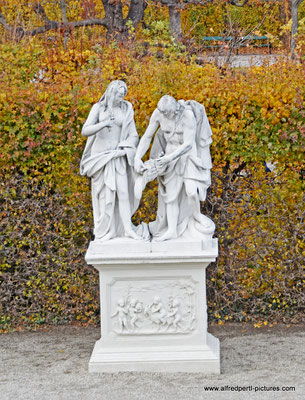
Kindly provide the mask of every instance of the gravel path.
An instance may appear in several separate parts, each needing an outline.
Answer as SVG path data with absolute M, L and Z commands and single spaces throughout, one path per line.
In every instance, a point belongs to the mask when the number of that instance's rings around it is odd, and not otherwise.
M 305 398 L 305 326 L 287 328 L 283 327 L 256 330 L 238 325 L 213 327 L 209 330 L 221 340 L 222 372 L 220 376 L 207 376 L 200 374 L 121 373 L 117 374 L 88 374 L 87 367 L 94 343 L 98 338 L 100 331 L 96 328 L 59 327 L 45 331 L 14 333 L 0 336 L 1 363 L 0 368 L 0 398 L 4 400 L 34 400 L 39 399 L 64 400 L 119 400 L 157 400 L 244 399 L 271 399 L 296 400 Z M 218 392 L 205 390 L 212 385 L 219 388 Z M 295 390 L 283 391 L 282 387 L 295 387 Z M 245 387 L 244 391 L 236 392 L 236 386 Z M 274 391 L 265 391 L 264 386 L 268 389 L 272 387 L 279 388 Z M 251 385 L 253 391 L 246 390 Z M 226 386 L 225 391 L 220 390 Z M 260 390 L 255 392 L 257 386 Z

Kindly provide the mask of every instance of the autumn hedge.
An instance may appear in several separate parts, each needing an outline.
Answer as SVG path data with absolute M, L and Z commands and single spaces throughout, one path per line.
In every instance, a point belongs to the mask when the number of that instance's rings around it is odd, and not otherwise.
M 79 132 L 92 104 L 96 101 L 112 79 L 125 79 L 129 89 L 127 99 L 133 103 L 138 131 L 141 136 L 161 95 L 168 93 L 178 98 L 194 99 L 204 104 L 213 130 L 212 156 L 214 165 L 212 186 L 202 210 L 216 222 L 220 251 L 217 262 L 208 268 L 208 299 L 210 319 L 221 323 L 226 320 L 254 322 L 258 325 L 277 321 L 296 322 L 304 320 L 305 293 L 304 288 L 305 246 L 304 155 L 305 123 L 304 98 L 305 94 L 304 65 L 284 61 L 274 65 L 237 70 L 219 69 L 212 65 L 199 66 L 186 55 L 165 49 L 162 58 L 152 53 L 147 54 L 133 44 L 122 47 L 113 44 L 107 47 L 101 45 L 83 46 L 72 37 L 68 51 L 55 44 L 51 46 L 33 40 L 25 44 L 2 44 L 0 53 L 1 157 L 0 209 L 1 263 L 0 309 L 2 330 L 23 326 L 33 327 L 45 323 L 55 324 L 72 322 L 97 323 L 99 318 L 98 284 L 97 273 L 84 262 L 84 255 L 92 234 L 92 217 L 90 199 L 90 183 L 78 174 L 79 162 L 85 141 Z M 134 218 L 135 223 L 154 218 L 156 210 L 156 183 L 151 183 Z M 266 172 L 265 162 L 273 162 L 274 172 Z

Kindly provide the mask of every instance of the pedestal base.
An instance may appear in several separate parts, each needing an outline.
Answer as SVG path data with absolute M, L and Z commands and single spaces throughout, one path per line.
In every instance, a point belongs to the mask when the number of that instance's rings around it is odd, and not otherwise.
M 89 362 L 89 372 L 106 372 L 111 373 L 123 371 L 134 372 L 187 372 L 213 374 L 220 374 L 220 357 L 219 340 L 210 334 L 207 334 L 207 344 L 204 346 L 189 346 L 165 349 L 161 347 L 157 348 L 143 348 L 136 351 L 132 348 L 128 349 L 105 349 L 100 341 L 96 342 L 94 349 Z
M 185 244 L 179 246 L 179 242 L 169 243 L 167 252 L 165 242 L 160 247 L 140 242 L 134 252 L 128 252 L 128 248 L 133 249 L 135 245 L 127 246 L 126 239 L 121 243 L 117 238 L 115 242 L 99 246 L 97 242 L 91 242 L 85 260 L 99 270 L 101 302 L 101 339 L 96 342 L 89 364 L 89 372 L 149 371 L 154 372 L 185 372 L 220 373 L 220 364 L 219 341 L 207 332 L 207 317 L 205 271 L 208 264 L 217 258 L 217 239 L 210 240 L 210 246 L 191 242 L 189 247 Z M 120 251 L 124 243 L 124 252 Z

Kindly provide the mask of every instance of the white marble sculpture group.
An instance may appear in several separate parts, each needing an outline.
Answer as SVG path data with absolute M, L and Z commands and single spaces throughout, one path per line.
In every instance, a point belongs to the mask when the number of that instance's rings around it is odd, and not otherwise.
M 204 106 L 193 100 L 179 101 L 168 95 L 161 97 L 145 132 L 139 142 L 132 105 L 124 99 L 127 92 L 126 84 L 121 80 L 112 81 L 98 103 L 94 104 L 82 130 L 82 134 L 88 138 L 81 162 L 80 172 L 91 179 L 94 227 L 94 240 L 90 242 L 85 259 L 99 271 L 101 314 L 101 338 L 96 342 L 89 364 L 89 372 L 145 371 L 158 372 L 167 371 L 220 373 L 219 341 L 207 332 L 207 312 L 205 270 L 217 257 L 217 239 L 213 239 L 214 223 L 200 212 L 200 201 L 204 201 L 211 182 L 210 170 L 212 166 L 209 148 L 212 134 Z M 156 220 L 147 225 L 143 222 L 136 227 L 132 222 L 132 217 L 137 209 L 146 183 L 158 179 L 158 207 Z M 151 145 L 150 158 L 143 163 L 142 158 Z
M 169 95 L 162 96 L 139 143 L 132 105 L 124 99 L 128 90 L 125 82 L 117 80 L 111 82 L 98 103 L 94 104 L 82 130 L 82 135 L 88 137 L 80 167 L 81 174 L 91 178 L 95 240 L 106 241 L 119 237 L 128 237 L 138 240 L 147 240 L 164 241 L 182 237 L 198 239 L 202 236 L 213 235 L 215 228 L 214 223 L 200 212 L 200 202 L 205 200 L 207 190 L 211 182 L 210 170 L 212 166 L 209 148 L 212 133 L 204 106 L 193 100 L 185 101 L 181 100 L 177 101 Z M 132 224 L 131 219 L 139 204 L 143 190 L 148 182 L 158 177 L 158 208 L 156 220 L 147 227 L 143 224 L 137 227 Z M 153 140 L 149 161 L 142 163 L 142 158 Z

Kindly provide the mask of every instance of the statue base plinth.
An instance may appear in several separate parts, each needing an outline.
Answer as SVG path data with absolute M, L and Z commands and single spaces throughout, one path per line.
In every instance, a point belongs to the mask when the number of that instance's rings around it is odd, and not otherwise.
M 191 372 L 211 374 L 220 374 L 219 349 L 219 340 L 210 334 L 207 334 L 207 344 L 204 346 L 168 346 L 142 347 L 141 349 L 127 348 L 106 348 L 101 341 L 97 341 L 94 348 L 89 364 L 89 372 L 106 372 L 111 373 L 123 371 L 135 372 L 139 371 L 148 372 Z
M 85 260 L 99 271 L 100 283 L 101 318 L 101 339 L 96 342 L 89 364 L 89 372 L 149 371 L 154 372 L 185 372 L 220 373 L 220 361 L 219 340 L 207 332 L 207 315 L 205 271 L 210 262 L 216 261 L 218 247 L 216 239 L 211 239 L 209 246 L 193 242 L 179 246 L 179 240 L 158 243 L 148 242 L 140 242 L 130 239 L 113 239 L 106 244 L 91 241 Z M 130 247 L 126 242 L 131 240 Z M 169 251 L 165 251 L 167 243 Z

